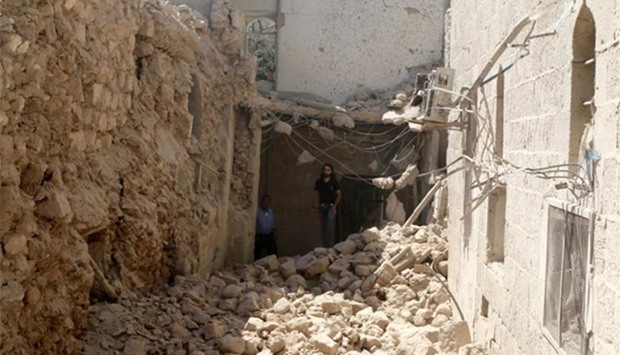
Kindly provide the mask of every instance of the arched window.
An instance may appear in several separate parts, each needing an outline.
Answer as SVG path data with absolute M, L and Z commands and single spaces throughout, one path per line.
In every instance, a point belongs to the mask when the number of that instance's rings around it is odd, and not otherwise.
M 584 5 L 580 11 L 576 23 L 573 35 L 573 59 L 572 63 L 571 92 L 570 134 L 569 143 L 569 163 L 580 163 L 580 159 L 584 153 L 583 149 L 586 142 L 582 142 L 582 137 L 584 133 L 586 125 L 590 123 L 593 117 L 594 105 L 595 81 L 595 44 L 596 32 L 594 19 L 588 7 Z
M 248 52 L 254 55 L 258 58 L 258 67 L 256 80 L 263 80 L 273 82 L 275 81 L 276 51 L 276 22 L 268 18 L 257 18 L 250 22 L 246 28 L 246 48 Z

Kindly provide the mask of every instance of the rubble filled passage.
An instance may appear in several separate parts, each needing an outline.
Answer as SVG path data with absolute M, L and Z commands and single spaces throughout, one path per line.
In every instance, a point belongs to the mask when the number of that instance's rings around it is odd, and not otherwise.
M 462 321 L 443 282 L 447 272 L 447 242 L 442 228 L 438 225 L 402 227 L 391 222 L 381 230 L 374 227 L 359 234 L 353 234 L 330 249 L 318 248 L 303 256 L 283 257 L 269 256 L 250 264 L 215 272 L 208 277 L 194 276 L 176 278 L 170 287 L 143 297 L 125 291 L 117 303 L 100 303 L 90 306 L 89 325 L 82 338 L 82 352 L 88 354 L 274 354 L 431 354 L 443 353 L 464 354 L 486 354 L 483 348 L 472 345 L 467 324 Z

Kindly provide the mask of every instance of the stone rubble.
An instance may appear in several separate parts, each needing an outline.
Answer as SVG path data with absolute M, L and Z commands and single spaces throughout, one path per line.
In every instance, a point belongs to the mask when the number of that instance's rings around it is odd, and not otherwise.
M 447 243 L 443 229 L 437 226 L 412 226 L 404 227 L 391 223 L 381 230 L 375 227 L 353 235 L 331 248 L 318 248 L 305 255 L 290 257 L 267 256 L 252 264 L 240 265 L 212 273 L 209 277 L 191 276 L 176 276 L 173 285 L 144 297 L 139 297 L 130 291 L 123 293 L 117 304 L 98 303 L 91 307 L 89 325 L 82 337 L 82 352 L 89 354 L 205 354 L 391 354 L 487 354 L 484 348 L 472 345 L 467 324 L 458 318 L 448 292 L 439 280 L 447 276 L 439 265 L 447 258 Z

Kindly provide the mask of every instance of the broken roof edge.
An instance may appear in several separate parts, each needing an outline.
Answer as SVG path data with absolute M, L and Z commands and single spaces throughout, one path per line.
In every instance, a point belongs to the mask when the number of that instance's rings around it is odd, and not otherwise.
M 271 96 L 265 97 L 259 95 L 246 101 L 246 105 L 250 108 L 257 111 L 264 110 L 280 114 L 322 120 L 332 120 L 337 113 L 344 114 L 350 117 L 357 123 L 364 123 L 383 124 L 382 119 L 383 112 L 375 110 L 361 110 L 349 111 L 337 105 L 332 105 L 312 100 L 302 97 L 291 97 L 283 98 Z

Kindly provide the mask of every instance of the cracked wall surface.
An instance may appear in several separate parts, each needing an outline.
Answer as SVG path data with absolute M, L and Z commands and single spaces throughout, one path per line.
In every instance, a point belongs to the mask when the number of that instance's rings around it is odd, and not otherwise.
M 204 273 L 226 264 L 229 207 L 227 199 L 231 181 L 257 173 L 257 165 L 248 163 L 232 169 L 233 152 L 227 148 L 235 136 L 235 105 L 253 92 L 254 62 L 240 56 L 243 27 L 238 25 L 238 14 L 227 1 L 215 1 L 207 19 L 184 8 L 174 8 L 156 1 L 126 1 L 58 0 L 43 2 L 4 1 L 0 5 L 0 71 L 0 241 L 0 353 L 70 353 L 74 351 L 74 334 L 84 328 L 90 301 L 111 297 L 103 282 L 95 281 L 95 271 L 100 271 L 115 292 L 144 292 L 178 274 Z M 246 192 L 234 202 L 239 210 L 252 205 Z M 235 248 L 250 250 L 253 240 L 241 238 Z M 260 142 L 252 141 L 242 151 L 251 157 Z
M 555 199 L 577 204 L 595 213 L 593 246 L 592 311 L 592 336 L 590 344 L 596 354 L 615 354 L 620 352 L 620 344 L 612 329 L 618 329 L 620 316 L 620 270 L 616 255 L 620 252 L 618 189 L 618 159 L 620 152 L 618 133 L 620 90 L 618 83 L 619 67 L 618 24 L 620 7 L 618 3 L 594 0 L 570 2 L 552 1 L 541 5 L 536 1 L 513 3 L 489 1 L 467 2 L 452 1 L 446 51 L 450 66 L 456 70 L 456 88 L 470 86 L 502 40 L 520 20 L 532 10 L 537 22 L 532 35 L 547 34 L 529 41 L 529 54 L 504 73 L 503 106 L 503 158 L 518 166 L 536 168 L 569 162 L 572 132 L 571 120 L 572 86 L 582 87 L 589 85 L 585 78 L 572 75 L 575 66 L 590 58 L 574 59 L 573 38 L 582 6 L 587 5 L 595 21 L 595 108 L 593 116 L 593 149 L 601 156 L 594 169 L 593 194 L 577 199 L 566 190 L 552 186 L 560 180 L 547 180 L 521 173 L 506 175 L 506 213 L 503 258 L 502 262 L 488 262 L 487 249 L 492 237 L 487 229 L 491 206 L 486 202 L 469 216 L 466 211 L 481 190 L 473 189 L 470 193 L 465 172 L 449 180 L 450 287 L 455 293 L 477 340 L 490 343 L 495 353 L 544 353 L 556 353 L 543 331 L 547 237 L 548 205 Z M 491 121 L 479 120 L 479 143 L 475 148 L 474 159 L 490 161 L 482 146 L 489 133 L 483 133 L 484 125 L 492 131 L 495 127 L 500 91 L 496 80 L 488 83 L 478 95 L 480 113 Z M 450 135 L 448 163 L 463 154 L 466 139 L 462 133 L 453 131 Z M 517 48 L 512 48 L 497 62 L 505 68 L 514 61 Z M 529 30 L 528 25 L 514 43 L 520 43 Z M 488 76 L 499 72 L 497 64 Z M 485 96 L 489 105 L 490 114 L 485 107 Z M 557 33 L 552 33 L 557 24 Z

